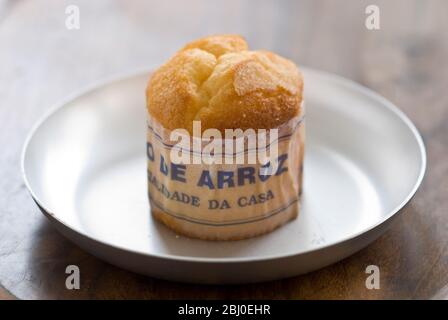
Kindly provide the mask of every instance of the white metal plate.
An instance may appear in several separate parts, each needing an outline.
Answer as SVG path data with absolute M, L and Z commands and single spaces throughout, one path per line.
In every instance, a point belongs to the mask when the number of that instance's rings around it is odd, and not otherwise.
M 240 241 L 218 242 L 203 241 L 180 236 L 153 220 L 150 214 L 146 188 L 145 125 L 146 114 L 144 94 L 148 73 L 117 80 L 88 91 L 61 105 L 40 121 L 30 135 L 24 150 L 23 167 L 25 181 L 35 201 L 61 232 L 88 251 L 116 265 L 151 276 L 180 281 L 208 283 L 233 283 L 261 281 L 296 275 L 319 268 L 339 260 L 367 245 L 381 234 L 391 222 L 393 217 L 411 198 L 422 180 L 426 164 L 425 150 L 419 134 L 410 121 L 391 103 L 361 86 L 336 76 L 304 68 L 305 79 L 306 123 L 307 132 L 305 158 L 304 189 L 301 213 L 297 219 L 267 235 Z

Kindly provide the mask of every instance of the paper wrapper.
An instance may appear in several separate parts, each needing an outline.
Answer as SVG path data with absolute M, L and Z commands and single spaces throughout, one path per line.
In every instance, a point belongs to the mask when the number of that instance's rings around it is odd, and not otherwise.
M 269 176 L 263 174 L 263 163 L 249 164 L 179 164 L 171 162 L 171 150 L 176 147 L 176 142 L 170 139 L 170 132 L 148 115 L 147 135 L 148 193 L 153 216 L 179 234 L 197 238 L 212 240 L 234 240 L 248 238 L 272 231 L 298 215 L 302 190 L 303 157 L 304 153 L 304 107 L 302 113 L 278 128 L 278 147 L 277 172 Z M 254 149 L 244 148 L 245 158 Z M 187 151 L 194 155 L 192 148 Z

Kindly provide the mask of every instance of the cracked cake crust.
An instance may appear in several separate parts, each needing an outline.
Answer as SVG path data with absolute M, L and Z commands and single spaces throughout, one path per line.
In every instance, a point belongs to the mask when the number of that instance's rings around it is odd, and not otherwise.
M 299 114 L 302 100 L 303 84 L 302 75 L 294 63 L 269 51 L 248 51 L 247 43 L 242 37 L 234 35 L 220 35 L 207 37 L 191 42 L 179 51 L 166 63 L 154 72 L 149 81 L 146 91 L 148 112 L 167 129 L 172 130 L 180 128 L 192 131 L 192 121 L 201 120 L 201 129 L 215 128 L 220 130 L 240 128 L 244 130 L 249 128 L 258 129 L 268 129 L 277 127 Z

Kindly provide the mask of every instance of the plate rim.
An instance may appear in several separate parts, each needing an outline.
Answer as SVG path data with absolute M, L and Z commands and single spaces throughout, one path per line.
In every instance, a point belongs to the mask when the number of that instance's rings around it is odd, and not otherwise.
M 60 219 L 57 215 L 46 208 L 44 204 L 35 194 L 28 180 L 25 165 L 26 154 L 30 143 L 38 130 L 49 118 L 62 109 L 69 103 L 82 96 L 115 82 L 122 81 L 147 74 L 148 75 L 154 70 L 156 66 L 135 69 L 103 78 L 81 89 L 75 91 L 51 106 L 34 124 L 27 135 L 20 155 L 20 165 L 22 178 L 29 193 L 39 208 L 50 221 L 54 221 L 91 241 L 119 250 L 152 258 L 197 263 L 234 263 L 263 262 L 281 259 L 285 259 L 318 251 L 336 246 L 355 239 L 379 227 L 395 216 L 415 195 L 424 178 L 427 166 L 427 158 L 426 149 L 422 137 L 415 125 L 401 109 L 386 98 L 367 87 L 351 79 L 329 72 L 300 65 L 300 69 L 305 73 L 313 73 L 325 77 L 342 85 L 356 90 L 366 96 L 377 101 L 398 117 L 406 126 L 410 130 L 418 145 L 421 163 L 419 174 L 411 190 L 395 208 L 377 222 L 364 229 L 329 244 L 323 244 L 303 251 L 284 254 L 274 254 L 256 257 L 220 257 L 216 258 L 187 256 L 182 256 L 171 254 L 162 254 L 132 249 L 98 239 L 79 229 L 74 227 Z

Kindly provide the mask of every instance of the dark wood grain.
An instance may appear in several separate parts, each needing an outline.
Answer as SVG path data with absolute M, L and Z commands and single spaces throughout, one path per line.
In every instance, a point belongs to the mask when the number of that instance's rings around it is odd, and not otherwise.
M 448 2 L 443 0 L 357 1 L 255 1 L 138 1 L 11 1 L 0 1 L 0 160 L 0 298 L 89 298 L 169 298 L 211 298 L 378 299 L 447 297 L 445 287 L 448 282 L 448 93 Z M 393 101 L 412 119 L 423 135 L 428 152 L 428 169 L 423 185 L 390 230 L 367 248 L 336 264 L 307 275 L 261 284 L 229 286 L 205 286 L 180 284 L 143 277 L 106 264 L 80 249 L 58 234 L 40 213 L 28 194 L 21 178 L 19 162 L 22 144 L 31 126 L 50 106 L 69 94 L 102 78 L 130 70 L 161 63 L 185 42 L 202 35 L 225 32 L 243 34 L 253 47 L 273 50 L 304 65 L 336 73 L 362 83 Z M 372 1 L 381 8 L 381 30 L 369 31 L 364 26 L 364 9 Z M 79 5 L 81 12 L 81 30 L 71 32 L 64 27 L 65 7 L 69 4 Z M 81 290 L 65 290 L 65 266 L 75 264 L 81 268 Z M 381 272 L 381 290 L 366 290 L 364 269 L 371 264 L 379 265 Z

